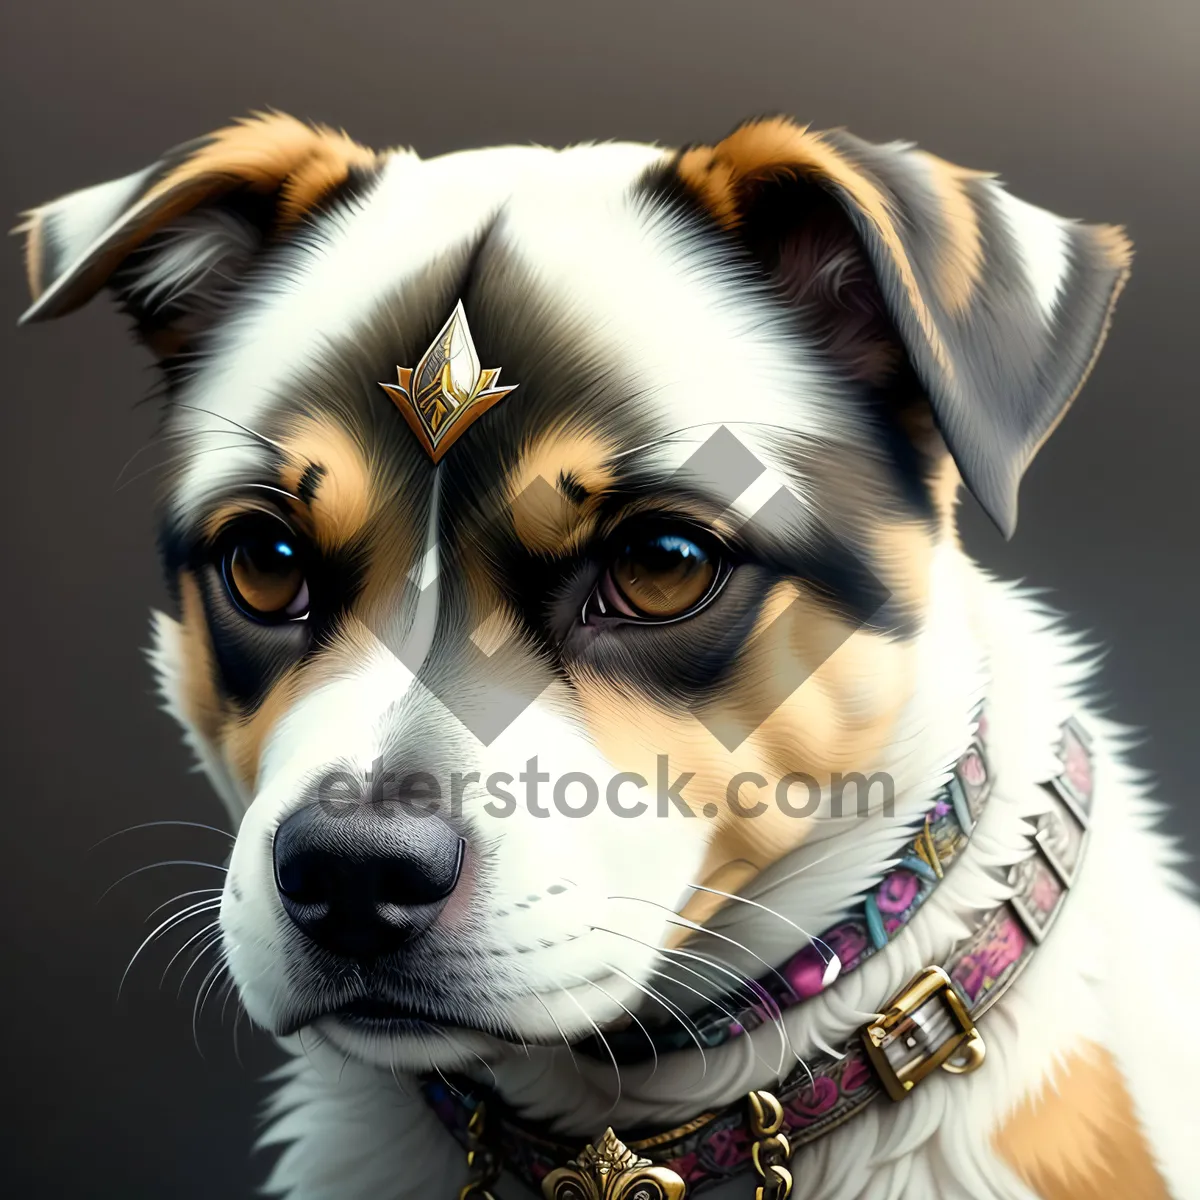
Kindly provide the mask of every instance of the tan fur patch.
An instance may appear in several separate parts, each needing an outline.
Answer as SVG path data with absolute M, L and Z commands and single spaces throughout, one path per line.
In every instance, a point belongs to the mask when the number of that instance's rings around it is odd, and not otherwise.
M 1037 1092 L 1023 1099 L 992 1139 L 997 1152 L 1042 1200 L 1114 1200 L 1117 1196 L 1143 1200 L 1170 1200 L 1168 1192 L 1146 1142 L 1121 1073 L 1107 1050 L 1085 1042 L 1080 1050 L 1071 1054 Z
M 1089 232 L 1100 248 L 1112 268 L 1122 273 L 1127 273 L 1131 265 L 1133 256 L 1133 245 L 1123 227 L 1108 225 L 1094 225 L 1088 227 Z
M 283 226 L 297 221 L 334 187 L 344 181 L 352 167 L 369 167 L 377 161 L 376 153 L 352 141 L 345 133 L 307 124 L 283 113 L 268 113 L 243 119 L 208 136 L 205 145 L 147 192 L 141 203 L 152 207 L 158 199 L 181 192 L 191 195 L 191 185 L 199 180 L 218 193 L 237 183 L 263 192 L 281 188 L 279 220 Z
M 44 289 L 44 218 L 37 210 L 24 214 L 24 220 L 13 232 L 25 236 L 24 259 L 28 287 L 31 299 L 36 301 L 41 295 Z
M 876 530 L 873 537 L 874 561 L 879 567 L 880 580 L 892 595 L 909 611 L 914 613 L 923 612 L 928 605 L 930 585 L 930 573 L 935 542 L 927 522 L 915 521 L 885 524 Z
M 939 515 L 941 536 L 943 540 L 957 545 L 959 541 L 957 522 L 957 510 L 962 481 L 957 466 L 947 451 L 942 455 L 933 475 L 931 490 L 935 510 Z
M 696 147 L 681 154 L 677 170 L 684 181 L 703 199 L 716 219 L 729 229 L 737 226 L 742 218 L 742 201 L 747 185 L 791 175 L 816 176 L 843 193 L 864 214 L 887 250 L 927 342 L 940 368 L 952 379 L 954 370 L 898 233 L 887 196 L 818 134 L 785 118 L 773 118 L 744 125 L 714 147 Z
M 786 813 L 776 802 L 775 788 L 786 774 L 804 772 L 825 788 L 834 772 L 870 769 L 890 743 L 900 711 L 912 690 L 913 647 L 866 631 L 853 632 L 817 599 L 793 584 L 779 584 L 767 600 L 727 695 L 697 718 L 690 713 L 663 710 L 642 696 L 629 694 L 585 671 L 574 681 L 595 744 L 618 769 L 636 772 L 653 782 L 659 755 L 667 755 L 672 780 L 682 772 L 694 773 L 683 794 L 690 809 L 711 826 L 709 849 L 696 882 L 721 878 L 720 890 L 731 891 L 804 842 L 813 820 Z M 697 892 L 682 911 L 688 919 L 703 921 L 725 902 L 719 897 Z M 730 728 L 762 721 L 733 751 L 709 729 L 727 721 Z M 782 672 L 804 681 L 779 702 L 776 681 Z M 731 800 L 730 783 L 742 773 L 756 773 L 767 782 L 766 788 L 747 778 Z M 736 802 L 746 811 L 764 805 L 753 817 L 737 812 Z M 798 793 L 791 801 L 798 808 L 806 798 Z
M 984 251 L 977 210 L 963 186 L 964 180 L 988 177 L 985 173 L 961 168 L 927 152 L 919 153 L 929 170 L 931 181 L 938 195 L 942 210 L 943 222 L 940 228 L 940 250 L 934 282 L 940 300 L 949 312 L 956 315 L 967 311 L 981 277 L 984 261 Z
M 293 668 L 281 676 L 264 699 L 250 715 L 232 715 L 221 730 L 221 740 L 226 760 L 243 787 L 252 794 L 255 788 L 263 748 L 267 738 L 279 722 L 295 704 L 301 693 L 301 668 Z
M 342 426 L 326 418 L 302 417 L 279 439 L 287 454 L 287 461 L 280 473 L 282 487 L 294 493 L 299 493 L 301 480 L 310 467 L 316 467 L 320 475 L 310 502 L 292 503 L 293 509 L 316 544 L 327 550 L 345 545 L 362 531 L 372 511 L 371 469 L 366 452 Z
M 217 688 L 215 662 L 208 625 L 197 581 L 189 572 L 181 572 L 179 578 L 181 600 L 179 685 L 180 703 L 183 714 L 198 734 L 211 744 L 216 744 L 220 727 L 226 716 L 226 708 Z
M 296 671 L 289 672 L 277 683 L 262 705 L 249 718 L 237 713 L 221 698 L 217 684 L 215 663 L 208 625 L 197 581 L 189 572 L 181 572 L 179 578 L 181 597 L 179 690 L 182 713 L 194 729 L 229 766 L 240 783 L 249 791 L 253 788 L 262 746 L 268 733 L 296 699 Z
M 559 428 L 542 434 L 523 451 L 507 482 L 516 534 L 528 548 L 539 553 L 568 553 L 592 530 L 595 511 L 615 478 L 609 466 L 615 450 L 591 433 Z M 583 500 L 565 493 L 560 481 L 565 475 L 571 479 L 588 494 Z
M 309 503 L 291 501 L 290 508 L 299 526 L 325 551 L 343 548 L 357 539 L 364 538 L 362 588 L 357 601 L 357 611 L 365 622 L 387 624 L 400 592 L 418 554 L 422 532 L 396 501 L 389 512 L 382 511 L 386 489 L 382 489 L 368 451 L 341 425 L 324 417 L 308 416 L 298 418 L 279 439 L 289 457 L 281 473 L 281 484 L 295 494 L 308 467 L 320 468 L 320 476 Z

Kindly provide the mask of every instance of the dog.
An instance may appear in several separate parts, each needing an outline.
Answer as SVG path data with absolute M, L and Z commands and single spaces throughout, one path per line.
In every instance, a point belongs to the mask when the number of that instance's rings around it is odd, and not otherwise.
M 904 144 L 878 145 L 778 118 L 753 119 L 711 146 L 502 147 L 423 159 L 409 149 L 375 153 L 344 134 L 269 112 L 179 147 L 144 169 L 34 209 L 24 222 L 32 322 L 67 314 L 107 287 L 163 369 L 167 463 L 159 537 L 175 613 L 154 613 L 151 657 L 162 697 L 237 830 L 219 907 L 224 959 L 248 1015 L 286 1048 L 263 1142 L 279 1149 L 266 1191 L 295 1200 L 467 1197 L 669 1200 L 692 1194 L 798 1199 L 1200 1197 L 1193 1086 L 1200 1064 L 1185 1005 L 1200 992 L 1200 918 L 1121 729 L 1094 708 L 1089 650 L 1030 594 L 993 578 L 964 553 L 955 528 L 960 486 L 1011 536 L 1021 476 L 1092 370 L 1132 255 L 1120 229 L 1066 221 L 1012 196 L 996 179 Z

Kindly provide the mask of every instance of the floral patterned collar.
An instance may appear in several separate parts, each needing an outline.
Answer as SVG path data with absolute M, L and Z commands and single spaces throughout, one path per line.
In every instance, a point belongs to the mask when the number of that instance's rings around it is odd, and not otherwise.
M 1060 727 L 1059 773 L 1045 784 L 1052 806 L 1037 822 L 1030 855 L 1007 871 L 1011 899 L 982 914 L 942 967 L 927 967 L 840 1051 L 800 1062 L 772 1093 L 760 1092 L 666 1132 L 634 1131 L 624 1143 L 609 1132 L 585 1149 L 518 1115 L 471 1080 L 424 1079 L 425 1099 L 468 1152 L 474 1178 L 464 1195 L 491 1198 L 490 1185 L 502 1166 L 552 1200 L 584 1200 L 591 1194 L 586 1173 L 624 1171 L 632 1187 L 621 1194 L 648 1200 L 674 1200 L 755 1167 L 766 1195 L 781 1200 L 791 1191 L 790 1159 L 795 1150 L 854 1116 L 883 1092 L 899 1102 L 933 1069 L 965 1074 L 983 1064 L 985 1043 L 974 1025 L 1021 973 L 1059 914 L 1086 850 L 1094 790 L 1092 740 L 1073 718 Z M 981 719 L 976 736 L 900 858 L 857 909 L 756 985 L 753 1006 L 694 1016 L 708 1045 L 719 1045 L 777 1017 L 779 1011 L 814 996 L 888 944 L 909 921 L 965 847 L 993 783 L 984 753 L 986 725 Z M 652 1053 L 644 1033 L 621 1049 L 629 1062 Z M 781 1114 L 774 1127 L 762 1125 L 763 1105 L 769 1101 Z M 673 1050 L 669 1034 L 652 1031 L 655 1046 Z

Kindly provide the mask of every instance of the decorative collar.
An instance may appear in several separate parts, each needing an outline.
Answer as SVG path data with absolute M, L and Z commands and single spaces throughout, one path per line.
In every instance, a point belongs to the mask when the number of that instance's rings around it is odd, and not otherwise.
M 926 967 L 836 1054 L 819 1054 L 798 1065 L 770 1092 L 765 1090 L 664 1132 L 633 1131 L 625 1143 L 608 1130 L 590 1146 L 568 1141 L 518 1114 L 472 1080 L 425 1078 L 422 1085 L 427 1102 L 468 1153 L 473 1175 L 462 1196 L 486 1200 L 502 1166 L 548 1200 L 677 1200 L 754 1168 L 765 1200 L 786 1200 L 792 1184 L 791 1154 L 857 1114 L 882 1093 L 900 1102 L 934 1069 L 962 1075 L 982 1066 L 986 1048 L 975 1024 L 1022 972 L 1060 913 L 1086 851 L 1094 788 L 1093 754 L 1088 734 L 1073 718 L 1062 725 L 1058 749 L 1059 773 L 1043 785 L 1053 801 L 1032 835 L 1031 854 L 1007 871 L 1012 898 L 980 915 L 943 965 Z M 993 782 L 983 755 L 983 721 L 978 737 L 957 764 L 950 782 L 931 808 L 906 854 L 864 901 L 860 912 L 836 925 L 778 970 L 792 995 L 775 995 L 781 981 L 758 981 L 764 1003 L 710 1025 L 714 1046 L 774 1017 L 773 1005 L 786 1008 L 823 991 L 839 973 L 829 973 L 830 955 L 836 955 L 844 975 L 885 945 L 909 920 L 965 845 Z

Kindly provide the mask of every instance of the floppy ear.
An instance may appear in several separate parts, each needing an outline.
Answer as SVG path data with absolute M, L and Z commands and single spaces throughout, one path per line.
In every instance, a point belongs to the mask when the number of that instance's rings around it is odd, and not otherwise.
M 168 152 L 152 166 L 118 180 L 81 190 L 29 212 L 21 229 L 26 238 L 26 266 L 33 303 L 20 320 L 27 322 L 59 316 L 81 306 L 107 284 L 135 319 L 142 337 L 159 354 L 170 354 L 214 318 L 260 249 L 298 227 L 306 216 L 356 173 L 373 168 L 377 155 L 342 134 L 274 113 L 259 114 Z
M 680 153 L 680 177 L 722 225 L 739 236 L 766 267 L 787 298 L 810 310 L 827 344 L 853 376 L 875 384 L 906 357 L 932 407 L 935 421 L 963 479 L 1006 537 L 1016 526 L 1018 484 L 1031 459 L 1074 399 L 1100 349 L 1115 300 L 1127 276 L 1132 249 L 1120 229 L 1066 221 L 1014 198 L 987 174 L 959 168 L 905 144 L 873 145 L 843 132 L 816 134 L 781 117 L 748 123 L 715 146 L 692 147 Z

